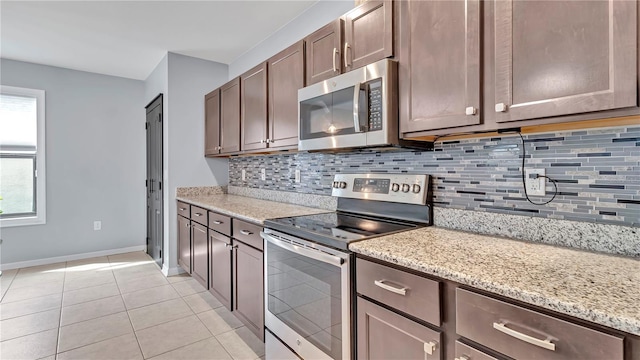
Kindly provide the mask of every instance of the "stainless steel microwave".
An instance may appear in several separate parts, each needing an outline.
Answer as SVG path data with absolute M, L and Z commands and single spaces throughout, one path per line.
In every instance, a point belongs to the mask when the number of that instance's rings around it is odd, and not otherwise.
M 345 148 L 398 146 L 398 101 L 397 62 L 385 59 L 366 66 L 298 90 L 299 116 L 299 150 L 329 150 Z

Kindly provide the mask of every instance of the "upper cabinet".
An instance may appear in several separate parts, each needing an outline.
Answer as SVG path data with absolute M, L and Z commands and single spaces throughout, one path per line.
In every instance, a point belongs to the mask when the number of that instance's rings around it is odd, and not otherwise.
M 479 0 L 467 0 L 463 1 L 402 1 L 397 3 L 399 23 L 398 32 L 399 48 L 397 58 L 399 62 L 400 121 L 400 132 L 404 133 L 459 126 L 479 124 L 481 120 L 480 103 L 480 36 L 481 16 Z
M 359 6 L 345 15 L 344 29 L 344 42 L 343 46 L 344 70 L 346 72 L 369 64 L 385 58 L 393 56 L 393 7 L 391 1 L 370 0 Z
M 281 149 L 297 148 L 298 136 L 298 99 L 297 94 L 299 89 L 305 86 L 304 42 L 300 41 L 270 58 L 267 62 L 268 66 L 268 103 L 269 107 L 268 136 L 268 148 Z
M 637 1 L 496 1 L 494 21 L 495 31 L 495 64 L 494 68 L 495 108 L 497 122 L 504 122 L 637 106 Z
M 267 63 L 265 62 L 244 73 L 240 78 L 241 80 L 241 126 L 242 150 L 247 151 L 267 148 Z
M 328 79 L 343 72 L 347 72 L 393 55 L 393 7 L 391 1 L 370 0 L 347 13 L 343 18 L 334 21 L 311 34 L 304 39 L 306 48 L 306 81 L 308 85 Z
M 210 156 L 219 154 L 221 149 L 220 144 L 220 89 L 216 89 L 205 96 L 205 156 Z
M 225 154 L 240 152 L 240 78 L 235 78 L 220 88 L 220 154 Z

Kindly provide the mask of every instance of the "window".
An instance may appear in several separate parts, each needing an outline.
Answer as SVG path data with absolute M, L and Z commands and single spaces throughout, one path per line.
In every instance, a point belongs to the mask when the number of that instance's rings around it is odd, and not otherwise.
M 42 224 L 46 223 L 45 184 L 45 92 L 41 90 L 29 89 L 6 86 L 0 86 L 0 212 L 0 225 L 4 227 L 13 226 Z

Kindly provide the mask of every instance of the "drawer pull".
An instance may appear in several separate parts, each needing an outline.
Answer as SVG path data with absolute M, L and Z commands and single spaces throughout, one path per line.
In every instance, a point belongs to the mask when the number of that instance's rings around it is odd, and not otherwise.
M 436 349 L 436 347 L 438 343 L 436 342 L 431 341 L 431 342 L 424 343 L 424 348 L 423 346 L 424 352 L 428 355 L 433 355 L 433 353 Z
M 505 323 L 499 323 L 493 322 L 493 328 L 505 334 L 513 337 L 528 343 L 548 350 L 555 351 L 555 344 L 549 339 L 541 340 L 536 338 L 519 332 L 507 327 Z
M 384 280 L 375 280 L 374 283 L 377 286 L 388 291 L 401 295 L 405 296 L 406 294 L 407 287 L 400 288 L 394 287 L 384 283 L 386 280 L 382 279 Z
M 212 224 L 219 225 L 223 223 L 222 221 L 221 221 L 216 220 L 212 221 L 214 223 Z
M 462 355 L 459 357 L 454 358 L 454 360 L 469 360 L 469 357 L 465 356 L 466 355 Z
M 186 208 L 180 207 L 182 208 L 179 208 L 180 211 L 186 211 Z
M 198 217 L 202 216 L 202 213 L 194 213 L 195 216 Z
M 253 233 L 253 232 L 246 230 L 240 230 L 240 232 L 241 234 L 246 236 L 254 234 Z

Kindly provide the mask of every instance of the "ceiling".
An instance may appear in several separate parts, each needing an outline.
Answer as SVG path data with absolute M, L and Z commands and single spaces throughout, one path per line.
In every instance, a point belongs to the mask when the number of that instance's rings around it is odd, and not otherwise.
M 165 54 L 171 52 L 229 64 L 314 4 L 318 0 L 303 0 L 273 1 L 269 0 L 251 1 L 238 0 L 232 1 L 4 1 L 0 2 L 0 56 L 4 58 L 142 80 L 146 79 Z

